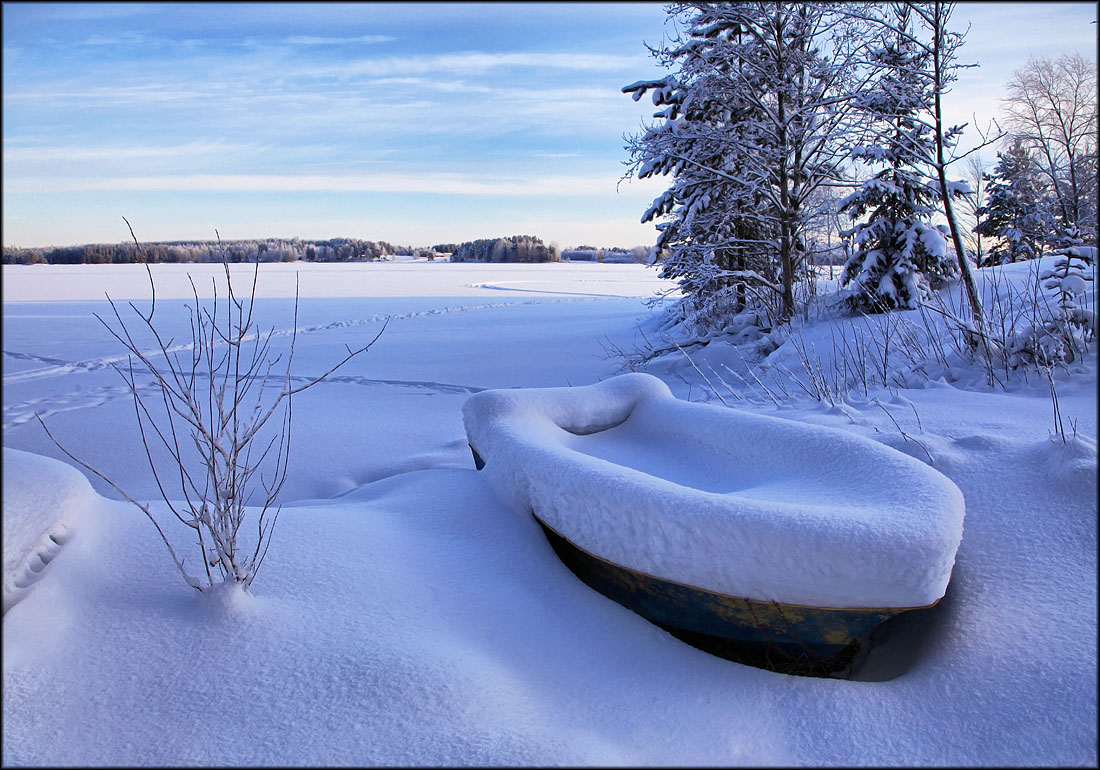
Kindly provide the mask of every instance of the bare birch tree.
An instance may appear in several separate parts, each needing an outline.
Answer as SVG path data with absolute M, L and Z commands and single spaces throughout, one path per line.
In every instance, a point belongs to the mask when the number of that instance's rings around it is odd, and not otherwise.
M 1057 202 L 1060 230 L 1064 233 L 1076 227 L 1085 235 L 1094 238 L 1097 212 L 1097 73 L 1095 61 L 1090 61 L 1077 52 L 1054 59 L 1033 56 L 1025 66 L 1015 72 L 1007 85 L 1008 95 L 1003 101 L 1008 125 L 1016 136 L 1021 137 L 1036 154 L 1039 168 L 1047 178 Z
M 960 201 L 960 216 L 962 220 L 964 243 L 974 251 L 977 266 L 982 267 L 984 262 L 982 234 L 975 231 L 979 221 L 978 211 L 984 206 L 986 195 L 986 161 L 979 155 L 975 154 L 968 157 L 964 167 L 964 180 L 971 189 Z

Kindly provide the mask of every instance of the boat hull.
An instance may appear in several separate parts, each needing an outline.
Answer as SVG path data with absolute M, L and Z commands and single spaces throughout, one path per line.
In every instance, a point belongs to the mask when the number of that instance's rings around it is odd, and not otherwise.
M 825 677 L 851 677 L 876 641 L 874 633 L 892 618 L 911 611 L 928 609 L 935 605 L 919 608 L 822 608 L 755 600 L 713 592 L 640 572 L 600 558 L 568 540 L 533 513 L 559 559 L 588 586 L 657 625 L 683 641 L 709 653 L 741 663 L 788 674 Z

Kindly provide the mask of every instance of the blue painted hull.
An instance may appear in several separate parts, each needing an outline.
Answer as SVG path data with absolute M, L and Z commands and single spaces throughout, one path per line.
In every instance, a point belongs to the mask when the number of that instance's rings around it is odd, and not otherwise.
M 586 552 L 534 515 L 561 562 L 588 586 L 652 622 L 683 641 L 712 654 L 741 663 L 788 674 L 824 677 L 853 677 L 876 640 L 875 635 L 888 620 L 908 612 L 930 608 L 820 608 L 735 597 L 668 580 L 624 567 Z
M 882 608 L 831 608 L 784 604 L 722 594 L 637 571 L 596 556 L 567 539 L 531 511 L 559 559 L 586 585 L 669 632 L 679 639 L 709 653 L 744 664 L 792 675 L 860 679 L 878 682 L 902 674 L 920 647 L 932 619 L 929 615 L 938 602 L 922 607 Z M 908 639 L 906 652 L 873 668 L 890 670 L 890 674 L 862 676 L 860 670 L 874 646 L 898 634 L 893 628 L 901 629 L 900 636 Z M 484 469 L 485 461 L 471 445 L 476 469 Z

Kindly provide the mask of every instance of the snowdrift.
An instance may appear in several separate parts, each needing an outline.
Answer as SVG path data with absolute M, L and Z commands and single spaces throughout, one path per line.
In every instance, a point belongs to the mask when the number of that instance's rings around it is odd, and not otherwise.
M 467 437 L 496 495 L 518 514 L 532 514 L 573 544 L 595 556 L 642 573 L 734 597 L 819 608 L 913 608 L 931 605 L 944 596 L 962 534 L 964 503 L 961 491 L 941 473 L 894 449 L 844 431 L 677 399 L 660 379 L 635 372 L 584 387 L 486 391 L 470 397 L 463 409 Z
M 54 459 L 10 448 L 3 447 L 3 613 L 7 613 L 43 575 L 47 565 L 53 560 L 71 536 L 74 523 L 90 507 L 97 496 L 85 477 L 71 466 Z

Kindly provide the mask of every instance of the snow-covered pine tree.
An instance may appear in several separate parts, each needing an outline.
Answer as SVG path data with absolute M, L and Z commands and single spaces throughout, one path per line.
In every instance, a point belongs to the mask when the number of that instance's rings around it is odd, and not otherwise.
M 1048 245 L 1053 234 L 1053 220 L 1051 214 L 1051 201 L 1028 146 L 1024 138 L 1016 137 L 1005 151 L 997 153 L 998 162 L 992 173 L 986 175 L 987 185 L 987 202 L 977 210 L 979 221 L 974 232 L 995 239 L 987 254 L 986 265 L 1011 263 L 1039 257 L 1044 246 Z
M 655 200 L 642 216 L 642 223 L 668 218 L 657 224 L 658 237 L 652 254 L 662 254 L 661 277 L 677 281 L 685 298 L 684 310 L 700 333 L 723 326 L 749 305 L 770 306 L 781 291 L 774 256 L 776 232 L 757 182 L 742 172 L 749 163 L 745 155 L 758 151 L 765 140 L 758 130 L 761 113 L 739 96 L 725 72 L 731 66 L 743 69 L 743 63 L 730 61 L 726 45 L 742 36 L 741 29 L 688 25 L 686 41 L 656 53 L 667 67 L 678 61 L 680 71 L 661 80 L 637 82 L 622 89 L 637 101 L 649 90 L 659 120 L 640 135 L 627 138 L 633 158 L 633 171 L 639 179 L 672 174 L 673 184 Z
M 628 139 L 633 171 L 640 177 L 671 173 L 676 181 L 646 212 L 643 222 L 663 216 L 658 247 L 667 250 L 666 274 L 679 279 L 686 294 L 703 303 L 734 285 L 744 292 L 763 291 L 780 323 L 794 315 L 794 285 L 806 268 L 808 227 L 820 186 L 836 178 L 846 158 L 853 114 L 849 100 L 860 76 L 859 25 L 827 3 L 739 2 L 735 3 L 682 3 L 668 6 L 683 32 L 669 45 L 653 51 L 666 67 L 678 66 L 678 72 L 661 80 L 637 82 L 622 89 L 637 98 L 652 90 L 655 105 L 667 108 L 654 116 L 664 122 Z
M 869 53 L 880 74 L 871 87 L 855 98 L 855 104 L 870 117 L 872 143 L 854 148 L 852 158 L 879 170 L 839 205 L 853 220 L 868 217 L 843 234 L 854 242 L 854 252 L 842 270 L 841 283 L 848 288 L 844 301 L 852 312 L 879 312 L 914 307 L 917 300 L 957 272 L 947 253 L 947 243 L 942 233 L 930 223 L 941 197 L 922 159 L 933 157 L 935 149 L 932 126 L 918 117 L 929 109 L 933 98 L 931 82 L 921 74 L 927 69 L 928 51 L 914 44 L 909 6 L 897 5 L 886 12 L 895 15 L 889 32 L 883 34 L 881 46 Z

